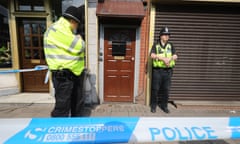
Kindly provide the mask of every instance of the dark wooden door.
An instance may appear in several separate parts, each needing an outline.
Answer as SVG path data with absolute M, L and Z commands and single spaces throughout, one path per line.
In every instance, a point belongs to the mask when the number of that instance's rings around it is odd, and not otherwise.
M 135 49 L 135 36 L 136 30 L 134 29 L 113 29 L 107 28 L 103 31 L 105 31 L 104 35 L 104 101 L 109 102 L 133 102 L 134 75 L 134 71 Z
M 33 68 L 38 65 L 46 65 L 46 63 L 43 51 L 43 36 L 44 32 L 46 29 L 46 20 L 44 19 L 33 19 L 27 18 L 29 19 L 18 19 L 19 32 L 18 36 L 19 36 L 20 58 L 20 63 L 21 69 L 28 69 Z M 22 91 L 27 92 L 48 92 L 49 90 L 49 86 L 48 84 L 44 84 L 44 81 L 47 70 L 43 70 L 45 71 L 39 71 L 27 72 L 21 73 L 22 87 Z

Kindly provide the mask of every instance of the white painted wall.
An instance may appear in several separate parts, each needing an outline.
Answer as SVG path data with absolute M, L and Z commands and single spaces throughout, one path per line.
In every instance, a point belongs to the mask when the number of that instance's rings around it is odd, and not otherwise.
M 19 93 L 18 83 L 16 77 L 16 75 L 14 74 L 0 74 L 0 96 L 9 95 Z
M 87 64 L 88 68 L 90 71 L 90 79 L 92 87 L 90 95 L 87 96 L 92 98 L 89 99 L 94 103 L 96 103 L 96 99 L 98 98 L 98 81 L 99 77 L 98 72 L 98 31 L 97 18 L 96 14 L 97 0 L 88 0 L 87 9 L 87 27 L 86 25 L 87 31 Z
M 87 32 L 87 37 L 88 45 L 87 43 L 88 53 L 88 66 L 92 74 L 93 74 L 97 75 L 98 71 L 98 66 L 97 68 L 98 62 L 98 48 L 97 41 L 98 43 L 97 37 L 98 33 L 97 32 L 97 19 L 96 12 L 97 0 L 88 0 L 88 11 Z

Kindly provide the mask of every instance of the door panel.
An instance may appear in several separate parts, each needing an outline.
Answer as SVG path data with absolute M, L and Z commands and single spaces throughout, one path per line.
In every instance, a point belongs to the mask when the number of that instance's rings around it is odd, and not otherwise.
M 43 35 L 46 29 L 46 23 L 45 19 L 33 19 L 27 18 L 29 19 L 18 19 L 19 33 L 18 37 L 19 36 L 20 58 L 20 65 L 21 69 L 26 69 L 33 68 L 38 65 L 46 65 L 46 63 L 43 51 Z M 48 84 L 44 84 L 44 81 L 47 70 L 43 70 L 45 71 L 39 71 L 27 72 L 21 73 L 22 87 L 22 91 L 27 92 L 48 92 L 49 90 Z
M 134 29 L 112 29 L 107 28 L 105 29 L 104 46 L 104 101 L 121 102 L 133 102 L 134 75 L 134 68 L 135 46 L 135 36 L 136 30 Z

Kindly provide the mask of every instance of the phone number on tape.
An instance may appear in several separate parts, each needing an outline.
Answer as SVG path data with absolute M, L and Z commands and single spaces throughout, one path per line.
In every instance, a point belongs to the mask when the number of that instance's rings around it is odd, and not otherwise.
M 59 134 L 59 133 L 57 134 L 46 134 L 44 137 L 43 142 L 71 142 L 86 141 L 95 141 L 96 135 L 95 133 L 65 133 Z

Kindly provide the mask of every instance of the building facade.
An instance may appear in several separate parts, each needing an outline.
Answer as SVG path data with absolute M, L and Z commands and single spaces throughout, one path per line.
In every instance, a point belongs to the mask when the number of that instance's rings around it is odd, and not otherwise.
M 171 93 L 171 100 L 214 100 L 212 101 L 224 100 L 231 101 L 240 100 L 240 77 L 238 74 L 240 70 L 239 48 L 240 44 L 240 29 L 238 28 L 240 24 L 240 13 L 238 10 L 240 7 L 240 1 L 205 0 L 130 0 L 58 0 L 54 1 L 48 0 L 4 0 L 0 2 L 0 71 L 9 70 L 34 68 L 36 66 L 46 64 L 43 52 L 43 45 L 42 40 L 44 32 L 49 25 L 58 19 L 66 8 L 71 5 L 85 7 L 85 21 L 79 31 L 84 37 L 87 45 L 86 54 L 86 66 L 89 71 L 91 87 L 86 94 L 89 102 L 129 102 L 134 103 L 149 104 L 151 84 L 151 60 L 149 57 L 149 52 L 154 41 L 158 40 L 161 27 L 168 26 L 170 30 L 171 34 L 170 40 L 174 45 L 178 53 L 179 59 L 174 70 Z M 22 92 L 37 92 L 54 93 L 51 82 L 44 83 L 47 70 L 30 72 L 0 74 L 0 95 L 7 95 Z

